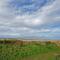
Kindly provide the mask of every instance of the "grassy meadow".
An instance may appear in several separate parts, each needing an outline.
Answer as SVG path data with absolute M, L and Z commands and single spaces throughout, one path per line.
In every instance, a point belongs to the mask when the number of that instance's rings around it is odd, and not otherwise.
M 0 39 L 0 60 L 60 60 L 60 41 L 25 41 L 14 39 Z

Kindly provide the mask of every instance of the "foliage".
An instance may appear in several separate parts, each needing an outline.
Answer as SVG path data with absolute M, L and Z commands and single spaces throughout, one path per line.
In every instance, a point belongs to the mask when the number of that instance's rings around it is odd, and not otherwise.
M 53 51 L 57 52 L 55 51 L 60 51 L 60 48 L 57 47 L 56 44 L 53 44 L 49 42 L 48 41 L 47 45 L 44 45 L 38 44 L 35 42 L 32 43 L 32 42 L 29 44 L 24 45 L 24 43 L 20 41 L 22 44 L 16 44 L 17 41 L 16 40 L 14 41 L 8 41 L 4 40 L 2 41 L 6 43 L 0 43 L 0 60 L 21 60 L 22 58 L 31 56 L 35 55 L 42 54 L 50 52 L 55 52 Z M 15 42 L 12 44 L 10 43 Z M 0 40 L 0 42 L 1 42 L 1 41 Z M 42 41 L 42 43 L 43 43 L 43 42 Z M 46 43 L 46 42 L 45 41 L 45 43 Z M 7 45 L 7 43 L 8 43 L 8 44 Z

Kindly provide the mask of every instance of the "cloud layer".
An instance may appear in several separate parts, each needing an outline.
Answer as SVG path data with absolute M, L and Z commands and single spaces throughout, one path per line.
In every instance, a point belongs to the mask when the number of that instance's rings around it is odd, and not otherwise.
M 41 38 L 56 39 L 60 39 L 60 1 L 58 0 L 28 0 L 30 1 L 26 0 L 28 1 L 24 0 L 25 1 L 21 0 L 3 0 L 1 1 L 0 2 L 0 37 L 11 37 L 15 38 L 13 37 L 19 38 L 17 37 L 28 38 Z

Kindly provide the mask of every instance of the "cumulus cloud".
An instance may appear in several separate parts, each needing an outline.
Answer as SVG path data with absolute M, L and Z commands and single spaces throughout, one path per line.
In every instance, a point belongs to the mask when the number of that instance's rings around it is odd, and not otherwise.
M 57 36 L 59 32 L 60 34 L 60 6 L 59 8 L 60 4 L 60 1 L 56 0 L 31 0 L 27 1 L 23 0 L 25 1 L 19 0 L 14 1 L 16 0 L 1 0 L 0 3 L 0 36 L 3 37 L 1 36 L 5 37 L 3 36 L 7 37 L 11 36 L 9 37 L 24 37 L 22 38 L 27 37 L 25 38 L 31 37 L 29 38 L 34 37 L 38 37 L 42 38 L 40 37 L 45 38 L 52 38 L 57 37 L 56 38 L 59 36 L 56 37 L 56 34 Z

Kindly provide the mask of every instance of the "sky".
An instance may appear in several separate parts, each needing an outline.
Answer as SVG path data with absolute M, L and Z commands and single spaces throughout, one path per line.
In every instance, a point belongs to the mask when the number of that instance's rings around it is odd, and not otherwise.
M 60 0 L 0 0 L 0 38 L 37 38 L 52 39 L 60 39 Z

